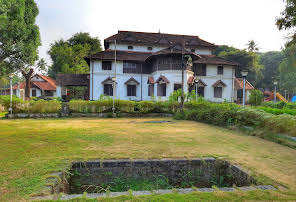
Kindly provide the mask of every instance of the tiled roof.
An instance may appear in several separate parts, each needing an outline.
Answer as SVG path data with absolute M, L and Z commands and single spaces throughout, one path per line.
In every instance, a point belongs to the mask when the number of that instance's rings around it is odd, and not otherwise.
M 56 81 L 53 79 L 47 76 L 39 74 L 35 74 L 37 75 L 49 83 L 51 84 L 49 85 L 52 85 L 55 89 L 56 87 Z
M 194 61 L 193 63 L 207 64 L 224 65 L 239 66 L 239 63 L 233 62 L 217 56 L 213 55 L 199 55 L 202 57 L 199 59 Z
M 137 44 L 148 45 L 169 46 L 178 43 L 184 43 L 185 41 L 185 46 L 189 48 L 195 48 L 200 47 L 213 48 L 217 47 L 213 44 L 208 42 L 201 39 L 197 36 L 187 35 L 167 34 L 163 33 L 153 33 L 143 32 L 123 31 L 118 31 L 118 33 L 109 37 L 103 41 L 106 49 L 107 49 L 110 42 L 112 42 L 115 40 L 119 43 Z
M 125 84 L 129 84 L 131 82 L 135 82 L 138 86 L 140 83 L 132 77 L 130 79 L 125 82 Z
M 32 85 L 34 85 L 38 87 L 39 89 L 51 91 L 55 91 L 56 89 L 56 87 L 51 85 L 49 82 L 39 81 L 32 81 Z
M 58 74 L 56 79 L 57 85 L 64 86 L 88 86 L 89 84 L 89 74 Z
M 188 79 L 187 83 L 193 85 L 195 82 L 195 80 L 194 76 L 190 76 Z M 202 87 L 208 86 L 200 79 L 198 79 L 196 83 L 197 83 L 198 86 L 204 86 Z
M 243 79 L 241 78 L 235 78 L 235 89 L 243 89 Z M 252 90 L 255 88 L 250 84 L 252 83 L 248 83 L 250 82 L 246 80 L 246 90 Z
M 116 59 L 120 61 L 120 60 L 135 61 L 143 61 L 143 63 L 146 59 L 148 57 L 153 54 L 150 52 L 145 52 L 127 51 L 121 51 L 117 50 L 116 53 Z M 115 51 L 110 49 L 108 50 L 102 51 L 92 55 L 85 57 L 86 60 L 89 60 L 90 58 L 94 59 L 107 60 L 114 60 L 115 58 Z
M 160 83 L 158 82 L 162 81 L 168 84 L 169 83 L 171 82 L 165 77 L 166 76 L 161 75 L 160 76 L 156 81 L 156 83 Z
M 154 84 L 155 82 L 154 83 L 154 78 L 153 77 L 149 77 L 147 83 L 148 84 Z
M 51 78 L 40 74 L 37 74 L 33 76 L 38 76 L 44 80 L 45 81 L 31 81 L 31 84 L 34 85 L 40 89 L 43 90 L 55 91 L 56 89 L 56 84 L 55 80 Z M 20 89 L 25 89 L 26 84 L 27 83 L 24 82 L 20 83 L 20 88 L 17 84 L 13 86 L 13 88 L 14 90 L 19 88 Z
M 223 81 L 219 80 L 215 82 L 212 86 L 215 87 L 220 87 L 221 86 L 226 87 L 227 86 Z

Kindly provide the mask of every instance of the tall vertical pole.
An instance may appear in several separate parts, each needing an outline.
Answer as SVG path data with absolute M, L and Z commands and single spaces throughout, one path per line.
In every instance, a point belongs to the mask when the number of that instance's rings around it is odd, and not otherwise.
M 113 116 L 115 116 L 115 101 L 116 91 L 115 93 L 116 89 L 116 65 L 117 61 L 115 60 L 117 60 L 116 56 L 117 58 L 117 54 L 116 50 L 117 52 L 116 48 L 117 50 L 116 44 L 117 46 L 116 41 L 115 39 L 115 48 L 114 57 L 115 55 L 114 60 L 114 78 L 112 79 L 113 85 L 112 84 L 113 90 L 113 105 L 112 109 L 113 113 Z
M 198 86 L 197 88 L 197 81 L 195 84 L 195 88 L 196 100 L 197 102 L 197 100 L 198 94 L 197 96 L 198 92 L 198 88 L 197 90 Z
M 276 98 L 277 88 L 275 84 L 274 97 L 274 102 L 276 102 Z
M 9 111 L 11 115 L 13 110 L 12 107 L 12 99 L 13 95 L 12 84 L 12 76 L 10 76 L 10 106 Z
M 185 42 L 184 37 L 183 35 L 183 40 L 182 55 L 182 88 L 181 103 L 181 111 L 183 114 L 184 110 L 183 112 L 184 102 L 184 65 L 185 67 L 184 62 L 184 56 Z
M 243 107 L 245 107 L 245 102 L 246 94 L 245 90 L 246 82 L 246 78 L 244 75 L 243 80 Z

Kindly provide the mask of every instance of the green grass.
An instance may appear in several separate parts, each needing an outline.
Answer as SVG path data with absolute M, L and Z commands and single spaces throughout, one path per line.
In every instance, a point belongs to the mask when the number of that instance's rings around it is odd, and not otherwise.
M 254 200 L 263 199 L 267 200 L 274 199 L 296 199 L 296 150 L 269 141 L 230 130 L 192 121 L 181 121 L 173 120 L 173 123 L 140 123 L 144 121 L 160 119 L 144 118 L 140 119 L 134 118 L 103 119 L 87 118 L 78 118 L 76 119 L 22 119 L 12 120 L 0 119 L 0 201 L 16 201 L 29 200 L 33 194 L 38 194 L 44 185 L 47 177 L 53 172 L 62 170 L 75 160 L 100 159 L 129 158 L 133 159 L 142 158 L 150 159 L 155 158 L 185 158 L 212 156 L 225 158 L 249 171 L 256 176 L 259 182 L 281 187 L 287 187 L 288 190 L 269 192 L 260 191 L 249 193 L 225 193 L 219 192 L 210 194 L 204 193 L 198 193 L 182 195 L 171 194 L 163 196 L 129 197 L 122 197 L 115 199 L 102 199 L 108 201 L 119 200 L 142 201 L 157 201 L 178 200 L 182 201 L 213 200 L 238 200 L 245 199 Z

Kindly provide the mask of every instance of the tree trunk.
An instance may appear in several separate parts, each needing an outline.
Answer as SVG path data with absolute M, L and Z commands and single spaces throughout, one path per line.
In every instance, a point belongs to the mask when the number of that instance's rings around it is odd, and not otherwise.
M 29 100 L 30 98 L 30 92 L 31 84 L 31 80 L 34 70 L 31 68 L 27 74 L 25 71 L 22 71 L 22 75 L 24 76 L 26 84 L 25 87 L 25 100 Z

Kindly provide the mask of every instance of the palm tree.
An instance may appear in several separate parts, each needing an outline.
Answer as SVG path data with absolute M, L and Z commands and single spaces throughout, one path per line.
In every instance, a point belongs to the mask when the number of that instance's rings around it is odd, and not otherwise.
M 248 40 L 247 46 L 247 50 L 250 52 L 258 52 L 259 51 L 258 42 L 257 44 L 254 40 L 250 40 L 249 42 Z

